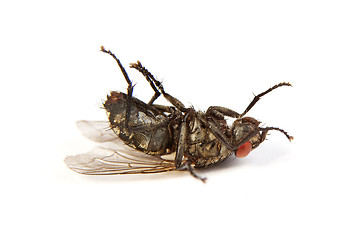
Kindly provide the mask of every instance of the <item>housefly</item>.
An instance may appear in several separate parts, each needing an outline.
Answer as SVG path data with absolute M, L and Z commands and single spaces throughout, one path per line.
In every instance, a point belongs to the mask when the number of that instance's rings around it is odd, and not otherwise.
M 121 174 L 134 174 L 157 173 L 176 170 L 188 170 L 192 176 L 205 182 L 206 178 L 201 177 L 196 174 L 194 169 L 207 167 L 224 160 L 233 154 L 240 158 L 246 156 L 264 141 L 268 132 L 274 130 L 280 132 L 290 141 L 294 138 L 278 127 L 261 127 L 259 121 L 251 117 L 245 116 L 256 103 L 266 94 L 282 86 L 291 86 L 291 83 L 280 83 L 255 96 L 243 113 L 239 113 L 225 107 L 211 106 L 205 112 L 197 111 L 192 107 L 187 107 L 179 100 L 166 92 L 162 84 L 139 62 L 130 64 L 130 68 L 138 70 L 145 78 L 155 93 L 147 104 L 137 98 L 133 97 L 134 86 L 121 62 L 112 52 L 101 46 L 101 51 L 111 56 L 117 63 L 127 83 L 127 93 L 112 91 L 103 103 L 108 117 L 108 122 L 100 122 L 82 121 L 78 122 L 78 126 L 85 136 L 94 141 L 107 143 L 87 153 L 66 157 L 65 162 L 69 168 L 79 173 L 94 175 Z M 169 106 L 154 104 L 155 100 L 161 95 L 169 102 Z M 231 126 L 226 122 L 227 117 L 235 119 Z

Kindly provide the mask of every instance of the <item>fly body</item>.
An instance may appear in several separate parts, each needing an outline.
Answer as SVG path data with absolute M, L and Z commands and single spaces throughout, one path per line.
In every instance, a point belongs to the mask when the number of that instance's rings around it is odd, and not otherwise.
M 139 71 L 149 83 L 154 92 L 153 97 L 146 103 L 134 97 L 133 92 L 134 86 L 121 62 L 112 52 L 101 46 L 101 51 L 110 55 L 115 59 L 128 85 L 126 93 L 112 91 L 103 104 L 108 116 L 108 124 L 118 138 L 109 137 L 109 133 L 100 128 L 100 122 L 79 121 L 80 130 L 87 126 L 87 131 L 93 132 L 84 134 L 93 140 L 103 142 L 117 142 L 117 147 L 103 148 L 99 151 L 67 157 L 65 161 L 70 168 L 80 173 L 87 174 L 118 174 L 153 173 L 176 170 L 187 170 L 195 177 L 203 181 L 207 179 L 199 176 L 194 172 L 194 168 L 203 168 L 222 161 L 234 153 L 238 157 L 244 157 L 261 144 L 265 139 L 268 132 L 274 130 L 283 133 L 290 141 L 294 138 L 278 127 L 260 127 L 260 122 L 253 118 L 245 116 L 261 97 L 279 87 L 284 86 L 292 86 L 288 83 L 280 83 L 255 96 L 244 112 L 240 113 L 224 107 L 216 106 L 209 107 L 206 112 L 196 111 L 193 107 L 188 108 L 179 100 L 166 92 L 162 84 L 139 62 L 129 65 Z M 154 104 L 155 100 L 162 95 L 169 102 L 170 106 Z M 226 120 L 227 116 L 235 119 L 230 127 Z

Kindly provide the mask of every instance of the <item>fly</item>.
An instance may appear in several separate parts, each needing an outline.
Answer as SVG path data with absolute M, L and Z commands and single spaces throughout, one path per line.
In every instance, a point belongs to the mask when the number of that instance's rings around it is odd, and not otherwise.
M 188 108 L 179 100 L 166 92 L 162 84 L 139 62 L 130 64 L 130 68 L 138 70 L 145 78 L 155 93 L 147 104 L 133 96 L 134 86 L 121 62 L 112 52 L 101 46 L 101 51 L 110 55 L 115 59 L 127 83 L 127 93 L 112 91 L 107 97 L 103 104 L 108 117 L 108 122 L 100 122 L 82 121 L 78 122 L 78 126 L 85 136 L 95 141 L 108 143 L 105 147 L 99 147 L 87 153 L 66 157 L 65 162 L 69 168 L 79 173 L 94 175 L 121 174 L 133 174 L 156 173 L 177 170 L 188 170 L 192 176 L 205 182 L 206 178 L 201 177 L 195 173 L 194 169 L 207 167 L 224 160 L 233 154 L 240 158 L 247 156 L 250 152 L 259 146 L 265 139 L 268 132 L 273 130 L 281 132 L 288 140 L 294 139 L 285 131 L 276 127 L 261 127 L 260 122 L 253 118 L 245 116 L 258 101 L 266 94 L 282 86 L 291 86 L 291 83 L 280 83 L 255 96 L 243 113 L 239 113 L 225 107 L 215 106 L 209 107 L 206 112 L 196 111 L 193 107 Z M 162 95 L 172 106 L 154 104 L 155 100 Z M 230 117 L 235 119 L 231 126 L 227 124 L 225 117 Z M 110 127 L 111 131 L 106 130 L 106 126 Z

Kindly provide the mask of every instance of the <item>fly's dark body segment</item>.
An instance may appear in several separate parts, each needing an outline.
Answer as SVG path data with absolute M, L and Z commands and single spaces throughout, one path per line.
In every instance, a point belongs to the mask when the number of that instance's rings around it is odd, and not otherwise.
M 129 147 L 122 150 L 111 149 L 107 154 L 85 154 L 67 157 L 65 161 L 70 168 L 80 173 L 89 174 L 115 174 L 152 173 L 176 170 L 187 170 L 195 177 L 205 181 L 194 172 L 194 168 L 203 168 L 222 161 L 234 153 L 239 157 L 244 157 L 252 150 L 256 148 L 264 141 L 268 131 L 273 130 L 280 131 L 290 140 L 294 139 L 280 128 L 272 127 L 260 127 L 260 122 L 250 117 L 245 117 L 246 113 L 252 108 L 261 97 L 279 87 L 284 86 L 292 86 L 288 83 L 281 83 L 256 96 L 242 114 L 238 113 L 228 108 L 216 106 L 209 107 L 206 112 L 198 111 L 192 108 L 187 108 L 176 98 L 165 92 L 162 84 L 139 62 L 129 65 L 142 73 L 155 93 L 147 104 L 133 96 L 134 86 L 120 60 L 111 52 L 101 46 L 101 51 L 110 55 L 116 60 L 128 85 L 126 94 L 121 92 L 111 92 L 103 104 L 108 116 L 110 127 L 116 135 Z M 157 105 L 153 103 L 161 94 L 172 106 Z M 82 121 L 81 125 L 86 125 L 98 131 L 93 123 Z M 231 126 L 227 124 L 226 117 L 230 117 L 236 119 Z M 97 142 L 104 137 L 92 137 Z M 163 158 L 165 156 L 173 156 L 169 159 Z
M 118 137 L 124 141 L 128 146 L 152 155 L 162 155 L 170 153 L 174 151 L 173 144 L 174 146 L 172 135 L 174 131 L 171 126 L 172 119 L 167 116 L 164 112 L 157 108 L 152 106 L 149 106 L 137 98 L 131 97 L 131 107 L 127 109 L 128 103 L 127 101 L 128 95 L 120 92 L 112 92 L 107 98 L 107 99 L 103 105 L 107 112 L 110 126 Z M 125 117 L 128 109 L 130 113 L 128 115 L 128 119 Z

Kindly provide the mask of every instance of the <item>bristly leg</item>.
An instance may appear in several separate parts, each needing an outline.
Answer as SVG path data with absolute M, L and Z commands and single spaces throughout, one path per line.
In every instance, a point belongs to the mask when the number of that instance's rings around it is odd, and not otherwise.
M 287 132 L 282 129 L 276 127 L 272 127 L 260 128 L 261 127 L 257 128 L 261 131 L 262 131 L 261 138 L 261 142 L 265 140 L 266 134 L 267 136 L 268 131 L 272 130 L 276 130 L 283 133 L 289 140 L 290 141 L 291 141 L 295 138 L 294 137 L 289 135 Z
M 158 85 L 162 86 L 160 82 L 157 81 L 149 71 L 144 67 L 142 65 L 139 60 L 137 63 L 134 63 L 130 64 L 130 68 L 134 68 L 135 69 L 142 73 L 146 79 L 149 83 L 155 93 L 148 103 L 150 105 L 152 105 L 155 100 L 161 95 L 160 91 L 158 90 L 155 84 L 157 82 L 159 83 L 156 85 Z
M 293 86 L 289 83 L 283 82 L 284 83 L 280 83 L 259 94 L 255 96 L 251 103 L 248 106 L 245 111 L 241 114 L 240 113 L 240 118 L 244 116 L 247 112 L 249 112 L 252 107 L 259 101 L 261 97 L 265 95 L 279 87 L 284 86 Z
M 206 183 L 207 178 L 205 177 L 201 177 L 195 173 L 193 168 L 191 164 L 191 160 L 188 160 L 187 165 L 188 165 L 188 169 L 191 175 L 196 178 L 200 180 L 204 183 Z
M 223 117 L 226 116 L 233 118 L 239 118 L 241 115 L 235 111 L 227 108 L 226 107 L 216 106 L 211 106 L 207 109 L 206 114 L 208 116 L 212 116 L 219 119 L 225 118 Z
M 136 63 L 134 63 L 129 66 L 132 68 L 134 68 L 143 74 L 154 90 L 155 94 L 149 102 L 150 105 L 157 99 L 159 95 L 159 91 L 160 91 L 167 100 L 174 106 L 178 109 L 183 112 L 186 112 L 187 110 L 182 102 L 176 98 L 165 92 L 165 91 L 161 82 L 155 79 L 155 78 L 146 68 L 142 66 L 142 65 L 139 61 Z M 155 90 L 155 84 L 158 89 L 158 90 Z
M 132 95 L 134 86 L 133 86 L 131 81 L 125 69 L 122 65 L 120 61 L 110 50 L 106 50 L 102 45 L 101 47 L 101 51 L 110 55 L 115 59 L 122 72 L 125 79 L 128 84 L 127 93 L 126 105 L 125 124 L 125 128 L 129 129 L 128 128 L 128 123 L 130 118 L 131 110 Z

